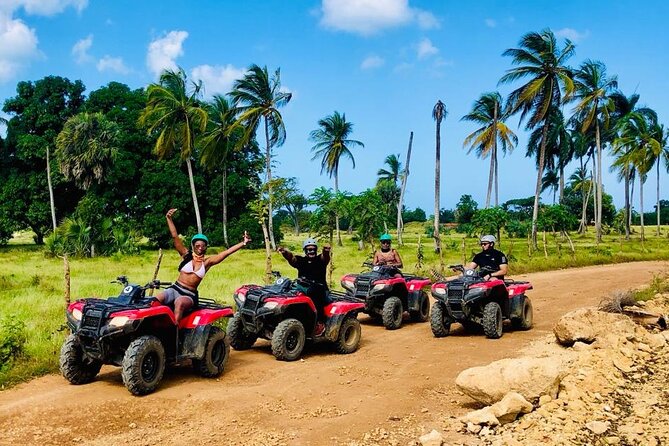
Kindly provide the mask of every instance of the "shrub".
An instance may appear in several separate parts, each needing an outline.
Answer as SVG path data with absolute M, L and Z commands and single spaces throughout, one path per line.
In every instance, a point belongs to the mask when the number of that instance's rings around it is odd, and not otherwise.
M 15 316 L 10 315 L 0 320 L 0 370 L 11 364 L 12 361 L 23 352 L 26 339 L 25 328 L 25 324 Z

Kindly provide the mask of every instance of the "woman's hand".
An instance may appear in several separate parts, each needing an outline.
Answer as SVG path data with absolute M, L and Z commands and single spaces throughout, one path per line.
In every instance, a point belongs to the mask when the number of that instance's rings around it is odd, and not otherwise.
M 171 210 L 170 208 L 166 214 L 166 218 L 169 220 L 172 220 L 172 216 L 177 210 L 176 208 L 172 208 Z
M 248 235 L 247 231 L 244 231 L 243 238 L 244 247 L 245 246 L 250 242 L 252 241 L 251 237 Z

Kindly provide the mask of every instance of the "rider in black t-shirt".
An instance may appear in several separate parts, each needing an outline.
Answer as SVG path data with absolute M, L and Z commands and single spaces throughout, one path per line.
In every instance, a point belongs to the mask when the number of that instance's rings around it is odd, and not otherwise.
M 505 254 L 493 248 L 497 239 L 492 235 L 483 235 L 480 240 L 482 251 L 474 256 L 471 263 L 466 267 L 470 269 L 481 268 L 485 267 L 490 271 L 494 271 L 483 276 L 484 280 L 489 280 L 492 278 L 504 279 L 504 277 L 508 271 L 508 262 Z
M 324 307 L 330 303 L 329 294 L 326 278 L 326 268 L 330 261 L 330 251 L 331 249 L 329 245 L 324 246 L 321 254 L 317 255 L 318 247 L 316 240 L 309 238 L 303 242 L 303 250 L 306 256 L 297 256 L 293 254 L 288 250 L 282 247 L 278 247 L 278 251 L 287 260 L 289 264 L 297 269 L 299 278 L 303 278 L 313 282 L 306 294 L 312 299 L 317 310 L 319 322 L 324 320 Z

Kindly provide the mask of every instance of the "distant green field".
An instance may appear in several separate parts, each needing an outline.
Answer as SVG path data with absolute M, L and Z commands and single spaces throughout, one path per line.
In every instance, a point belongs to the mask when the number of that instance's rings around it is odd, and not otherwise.
M 23 357 L 10 366 L 0 370 L 0 386 L 7 386 L 46 373 L 56 371 L 59 348 L 66 333 L 60 330 L 64 322 L 64 294 L 63 261 L 57 258 L 46 258 L 41 249 L 33 244 L 30 234 L 21 234 L 4 247 L 0 248 L 0 319 L 10 317 L 24 321 L 28 339 Z M 660 238 L 655 235 L 655 227 L 646 227 L 647 241 L 642 244 L 639 240 L 638 227 L 631 241 L 625 241 L 621 235 L 606 235 L 602 244 L 596 246 L 592 229 L 586 236 L 572 235 L 576 253 L 572 255 L 567 241 L 547 235 L 546 258 L 541 239 L 537 250 L 530 257 L 526 240 L 503 238 L 497 247 L 510 257 L 510 276 L 529 272 L 599 264 L 646 260 L 669 259 L 669 228 L 663 226 Z M 120 286 L 109 283 L 120 275 L 126 275 L 134 283 L 145 283 L 151 279 L 159 251 L 146 248 L 139 255 L 86 259 L 70 259 L 72 298 L 91 297 L 107 297 L 118 293 Z M 230 304 L 233 291 L 243 283 L 262 283 L 264 270 L 264 250 L 241 250 L 211 270 L 200 287 L 200 296 L 213 298 L 222 303 Z M 426 274 L 432 269 L 440 270 L 439 256 L 433 252 L 433 241 L 424 235 L 424 224 L 413 223 L 408 226 L 404 235 L 405 245 L 398 248 L 405 265 L 404 271 Z M 360 251 L 351 236 L 344 235 L 343 246 L 334 246 L 332 285 L 339 289 L 339 280 L 344 273 L 361 271 L 361 263 L 370 257 L 372 250 L 369 246 Z M 479 249 L 477 240 L 454 232 L 443 237 L 443 265 L 467 262 Z M 160 280 L 169 281 L 176 279 L 179 260 L 175 250 L 165 251 L 159 275 Z M 301 242 L 308 234 L 296 236 L 287 232 L 283 245 L 295 252 L 300 252 Z M 273 256 L 274 269 L 288 276 L 294 276 L 294 270 L 276 252 Z M 422 268 L 416 269 L 419 237 L 421 237 L 424 257 Z M 221 248 L 211 247 L 209 254 L 217 253 Z

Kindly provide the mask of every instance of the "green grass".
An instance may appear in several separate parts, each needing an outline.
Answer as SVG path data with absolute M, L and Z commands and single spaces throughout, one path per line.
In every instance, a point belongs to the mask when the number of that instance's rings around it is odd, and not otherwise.
M 56 371 L 59 349 L 64 337 L 64 287 L 62 259 L 45 257 L 43 251 L 34 245 L 30 234 L 21 234 L 0 251 L 0 317 L 11 315 L 25 322 L 28 340 L 23 355 L 10 366 L 0 369 L 0 384 L 3 388 L 42 374 Z M 539 250 L 529 255 L 526 240 L 503 238 L 497 247 L 510 257 L 510 275 L 590 265 L 645 260 L 669 259 L 669 228 L 664 226 L 660 237 L 655 236 L 655 227 L 646 227 L 647 241 L 641 244 L 637 230 L 630 242 L 618 235 L 607 235 L 598 247 L 594 242 L 592 230 L 584 236 L 572 235 L 576 255 L 571 254 L 567 240 L 561 241 L 547 234 L 547 259 L 540 240 Z M 138 255 L 88 259 L 70 259 L 72 299 L 84 297 L 107 297 L 118 293 L 119 285 L 109 283 L 119 275 L 127 275 L 133 283 L 146 283 L 152 277 L 159 251 L 146 249 Z M 200 287 L 200 296 L 213 298 L 222 303 L 231 303 L 233 291 L 243 283 L 262 283 L 264 270 L 264 250 L 243 250 L 230 257 L 210 271 Z M 432 251 L 433 242 L 424 235 L 424 224 L 412 223 L 406 228 L 405 245 L 398 248 L 405 265 L 404 271 L 426 274 L 430 269 L 440 269 L 439 256 Z M 333 246 L 333 287 L 340 289 L 339 278 L 346 273 L 361 271 L 361 263 L 372 255 L 370 246 L 360 251 L 350 236 L 344 234 L 344 247 Z M 468 262 L 479 249 L 476 240 L 453 232 L 443 238 L 443 265 Z M 176 280 L 179 260 L 176 250 L 165 251 L 159 275 L 160 280 L 171 281 Z M 288 276 L 294 276 L 295 272 L 278 253 L 273 253 L 273 268 Z M 297 254 L 306 235 L 296 236 L 288 231 L 283 244 Z M 424 261 L 422 269 L 416 270 L 418 238 L 422 238 Z M 222 248 L 212 247 L 209 254 L 217 252 Z

